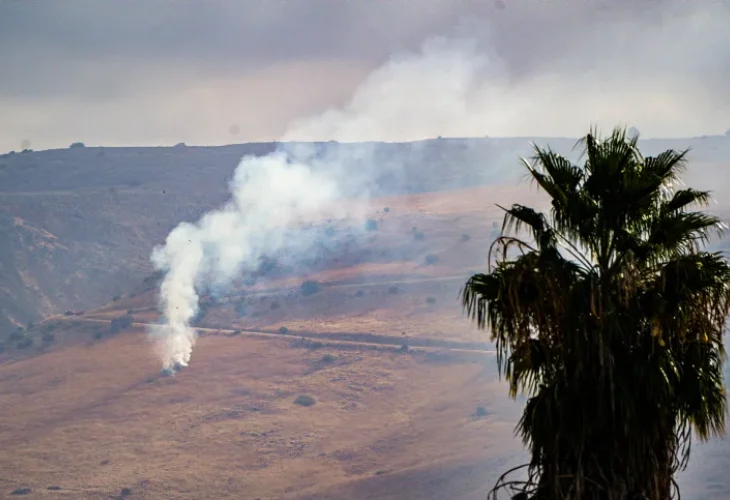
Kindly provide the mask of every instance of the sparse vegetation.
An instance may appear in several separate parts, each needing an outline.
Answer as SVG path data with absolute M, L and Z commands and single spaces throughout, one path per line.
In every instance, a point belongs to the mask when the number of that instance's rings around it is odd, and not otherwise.
M 299 395 L 294 401 L 295 404 L 306 407 L 314 405 L 316 403 L 315 399 L 310 396 L 306 395 Z
M 115 334 L 131 327 L 134 321 L 134 319 L 130 314 L 126 314 L 113 319 L 112 320 L 110 326 L 110 333 Z
M 478 417 L 484 417 L 488 415 L 488 413 L 485 407 L 483 406 L 478 406 L 475 411 L 475 416 Z
M 321 283 L 317 281 L 311 280 L 305 280 L 301 285 L 301 293 L 305 296 L 309 296 L 317 293 L 321 291 L 322 287 Z
M 270 309 L 273 310 L 275 310 L 279 308 L 280 306 L 279 302 L 275 301 L 273 301 L 270 305 Z
M 366 294 L 365 293 L 362 289 L 358 289 L 354 295 L 354 296 L 358 298 L 362 297 Z
M 425 239 L 425 236 L 423 232 L 416 230 L 413 233 L 414 240 L 421 241 Z
M 385 207 L 384 210 L 385 213 L 389 213 L 390 212 L 390 208 L 389 207 Z
M 247 312 L 246 304 L 242 301 L 236 303 L 234 309 L 236 313 L 239 318 L 242 317 L 246 316 Z
M 330 364 L 328 363 L 333 363 L 336 359 L 337 358 L 333 355 L 329 353 L 322 355 L 321 362 L 323 363 Z
M 437 302 L 435 298 L 430 296 L 426 298 L 426 303 L 430 305 L 434 305 Z
M 237 329 L 232 332 L 232 336 L 236 336 L 241 335 L 242 331 L 239 329 Z
M 131 495 L 132 494 L 132 490 L 130 488 L 126 488 L 126 487 L 121 489 L 120 494 L 121 497 L 126 497 Z
M 11 492 L 11 495 L 18 496 L 27 495 L 31 493 L 32 493 L 32 489 L 27 487 L 23 487 L 25 488 L 20 488 L 16 489 Z
M 378 222 L 374 219 L 370 219 L 366 221 L 365 228 L 368 231 L 373 231 L 377 230 L 378 226 Z
M 47 344 L 50 343 L 51 343 L 55 340 L 55 336 L 51 333 L 44 333 L 42 336 L 42 341 Z
M 103 338 L 103 332 L 99 330 L 99 331 L 94 332 L 93 336 L 95 340 L 99 340 Z
M 391 294 L 397 294 L 399 291 L 398 287 L 396 286 L 391 286 L 388 291 Z
M 24 350 L 29 348 L 33 346 L 34 345 L 34 341 L 33 339 L 29 337 L 25 337 L 16 344 L 16 348 L 19 350 Z
M 114 302 L 119 301 L 121 299 L 121 295 L 117 294 L 118 295 L 114 295 L 111 300 Z
M 285 326 L 281 326 L 278 331 L 279 333 L 284 335 L 289 333 L 289 329 Z
M 461 237 L 461 241 L 464 242 L 469 241 L 471 238 L 469 234 L 464 233 Z

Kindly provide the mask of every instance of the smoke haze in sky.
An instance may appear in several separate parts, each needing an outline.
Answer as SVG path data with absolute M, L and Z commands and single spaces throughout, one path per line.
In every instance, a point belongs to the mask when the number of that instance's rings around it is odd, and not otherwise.
M 329 108 L 342 108 L 351 115 L 389 91 L 382 87 L 347 107 L 352 92 L 368 78 L 387 78 L 388 66 L 381 67 L 394 54 L 417 50 L 423 42 L 441 36 L 466 40 L 454 61 L 434 60 L 435 67 L 414 71 L 420 78 L 397 83 L 410 89 L 413 98 L 399 109 L 404 112 L 441 88 L 428 80 L 438 72 L 471 71 L 470 80 L 456 79 L 470 86 L 459 111 L 452 107 L 432 124 L 415 118 L 378 130 L 378 139 L 393 141 L 430 136 L 578 136 L 592 122 L 608 127 L 618 121 L 637 126 L 645 137 L 718 134 L 730 127 L 730 89 L 725 83 L 730 75 L 730 4 L 721 1 L 683 2 L 668 0 L 569 1 L 555 0 L 473 1 L 397 0 L 382 2 L 216 0 L 211 2 L 169 2 L 158 0 L 111 2 L 49 0 L 45 2 L 0 2 L 0 108 L 0 150 L 19 149 L 24 140 L 34 148 L 65 147 L 76 140 L 95 145 L 217 144 L 278 139 L 291 131 L 290 124 Z M 295 128 L 301 137 L 330 134 L 331 125 L 326 121 Z M 375 139 L 371 127 L 357 129 Z M 381 105 L 378 114 L 383 118 L 391 111 Z M 343 136 L 361 140 L 342 130 Z

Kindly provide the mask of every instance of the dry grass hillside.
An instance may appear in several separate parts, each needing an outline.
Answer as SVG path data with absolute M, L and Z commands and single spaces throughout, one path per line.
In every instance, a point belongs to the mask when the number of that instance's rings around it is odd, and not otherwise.
M 7 327 L 0 339 L 0 494 L 26 498 L 273 499 L 481 499 L 500 473 L 525 458 L 521 443 L 512 434 L 522 406 L 506 397 L 487 338 L 465 319 L 456 295 L 468 274 L 483 267 L 499 214 L 494 204 L 542 203 L 528 184 L 515 184 L 513 172 L 492 166 L 480 173 L 473 158 L 522 153 L 513 142 L 427 141 L 409 161 L 434 156 L 424 169 L 403 170 L 404 182 L 373 200 L 369 217 L 378 223 L 350 238 L 347 227 L 332 223 L 330 240 L 317 256 L 296 267 L 271 259 L 224 291 L 202 297 L 202 311 L 195 323 L 201 334 L 190 367 L 172 377 L 164 377 L 143 328 L 158 320 L 156 283 L 146 258 L 150 251 L 180 219 L 191 220 L 225 198 L 225 182 L 246 146 L 264 153 L 271 145 L 145 150 L 77 150 L 20 155 L 0 160 L 0 230 L 0 303 Z M 730 449 L 720 441 L 697 449 L 689 472 L 681 478 L 686 498 L 725 498 L 730 485 L 723 472 L 730 463 Z M 721 188 L 724 171 L 712 160 L 730 144 L 700 139 L 693 185 Z M 452 170 L 444 167 L 451 153 L 462 155 Z M 728 207 L 722 196 L 714 209 L 726 217 Z M 380 145 L 391 155 L 408 145 Z M 687 146 L 679 143 L 649 143 L 656 148 Z M 61 168 L 65 176 L 48 175 L 51 168 Z M 63 315 L 65 309 L 85 310 L 77 315 Z M 557 145 L 569 149 L 572 140 Z

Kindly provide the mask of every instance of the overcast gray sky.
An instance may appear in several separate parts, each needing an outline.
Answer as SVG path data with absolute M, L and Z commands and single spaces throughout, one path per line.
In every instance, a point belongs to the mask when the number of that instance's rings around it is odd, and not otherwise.
M 342 118 L 330 109 L 345 106 L 351 124 L 368 114 L 367 139 L 400 140 L 428 135 L 512 136 L 517 135 L 577 135 L 592 123 L 608 126 L 618 121 L 638 127 L 645 136 L 685 136 L 722 133 L 730 127 L 730 2 L 719 0 L 688 1 L 668 0 L 108 0 L 6 0 L 0 3 L 0 150 L 19 149 L 25 140 L 35 149 L 63 147 L 76 140 L 93 145 L 221 144 L 292 137 L 292 122 L 302 138 L 311 133 L 355 140 L 363 127 L 349 127 L 346 133 L 328 123 Z M 434 56 L 433 37 L 460 40 Z M 320 115 L 330 108 L 327 126 L 302 119 Z M 436 116 L 431 108 L 450 108 Z

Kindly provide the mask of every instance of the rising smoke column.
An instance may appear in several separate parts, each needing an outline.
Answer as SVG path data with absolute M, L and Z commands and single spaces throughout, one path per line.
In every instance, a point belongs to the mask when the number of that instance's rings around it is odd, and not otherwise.
M 198 312 L 199 291 L 215 286 L 226 286 L 246 269 L 254 269 L 262 256 L 274 256 L 280 252 L 307 257 L 314 248 L 316 241 L 291 237 L 287 229 L 310 215 L 339 205 L 338 218 L 363 219 L 368 206 L 368 197 L 376 172 L 397 166 L 374 164 L 369 147 L 315 150 L 313 145 L 299 144 L 281 144 L 276 152 L 264 157 L 243 157 L 230 184 L 231 198 L 223 207 L 207 213 L 194 223 L 183 222 L 170 232 L 164 244 L 153 249 L 152 260 L 154 268 L 165 273 L 160 289 L 161 324 L 150 329 L 164 369 L 170 371 L 189 364 L 197 334 L 190 324 Z M 329 110 L 319 116 L 294 123 L 282 141 L 321 139 L 343 141 L 377 140 L 404 129 L 414 131 L 413 139 L 437 136 L 440 128 L 466 114 L 471 93 L 481 71 L 486 68 L 487 59 L 477 53 L 473 44 L 456 39 L 436 39 L 425 44 L 419 53 L 397 56 L 373 73 L 356 91 L 350 103 L 341 109 Z M 339 199 L 358 199 L 357 203 L 335 204 Z

